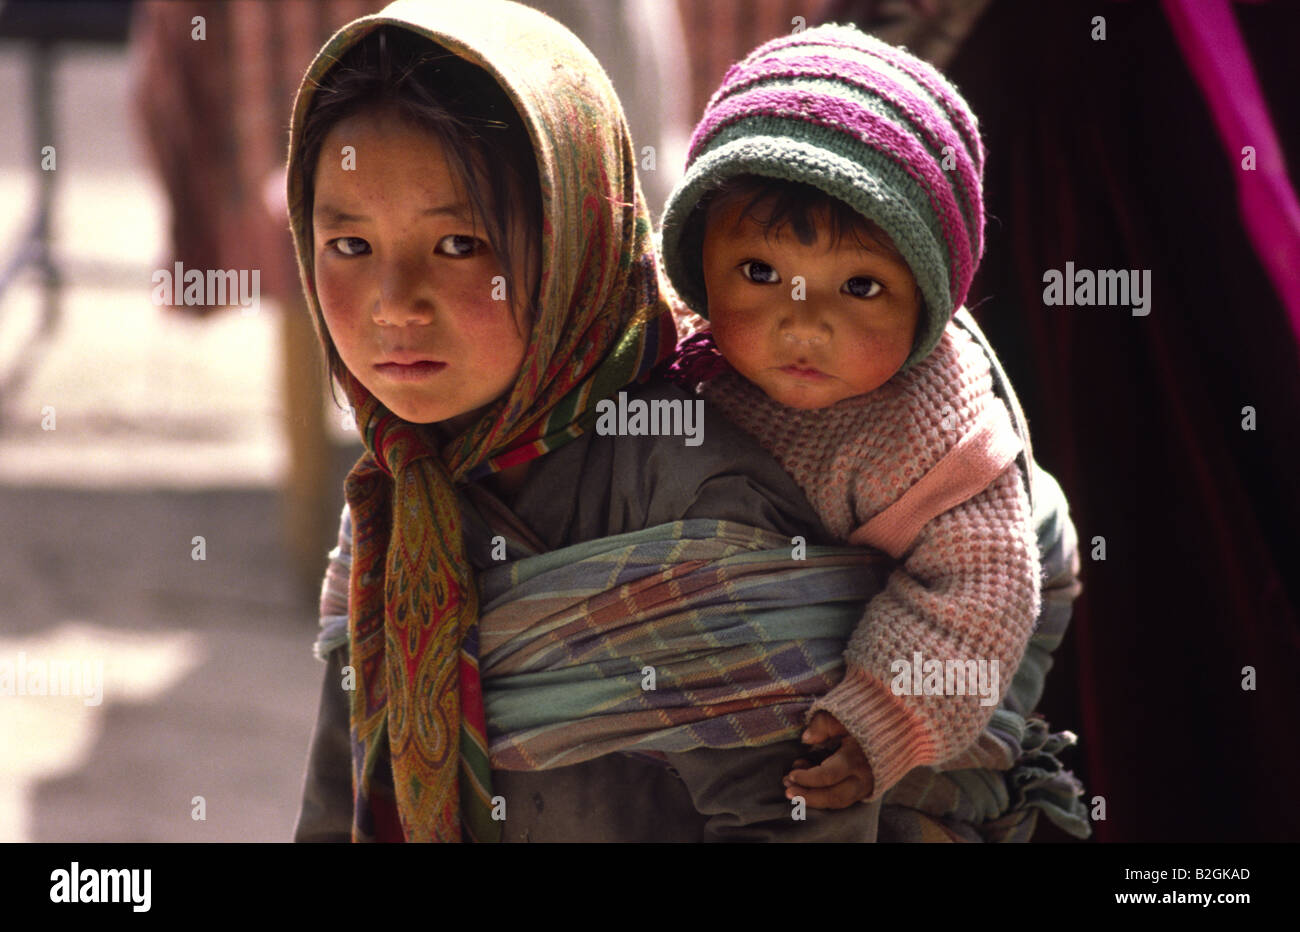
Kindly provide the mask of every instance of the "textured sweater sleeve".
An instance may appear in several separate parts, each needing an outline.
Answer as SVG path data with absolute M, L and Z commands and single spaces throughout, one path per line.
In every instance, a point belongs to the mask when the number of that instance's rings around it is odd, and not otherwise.
M 846 679 L 812 707 L 832 713 L 861 744 L 875 777 L 872 799 L 878 798 L 915 766 L 938 763 L 962 751 L 978 737 L 1011 683 L 1040 607 L 1038 550 L 1030 522 L 1029 504 L 1017 466 L 1012 462 L 989 488 L 927 522 L 879 595 L 871 601 L 846 650 Z M 986 677 L 969 683 L 969 673 L 986 670 Z

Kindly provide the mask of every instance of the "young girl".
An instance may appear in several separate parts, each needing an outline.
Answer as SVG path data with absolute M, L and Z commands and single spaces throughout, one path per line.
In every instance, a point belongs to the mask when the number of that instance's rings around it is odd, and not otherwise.
M 667 271 L 680 296 L 711 325 L 686 342 L 674 367 L 680 378 L 762 443 L 790 471 L 836 539 L 877 549 L 900 561 L 884 592 L 872 600 L 846 651 L 847 675 L 814 704 L 805 742 L 842 742 L 841 753 L 865 753 L 871 772 L 863 797 L 878 800 L 915 767 L 951 760 L 977 741 L 1013 679 L 1040 609 L 1039 555 L 1024 478 L 1015 461 L 1022 447 L 982 347 L 951 318 L 964 301 L 983 248 L 982 148 L 975 119 L 958 93 L 927 63 L 848 27 L 821 27 L 769 42 L 730 69 L 694 133 L 687 168 L 665 210 L 662 247 Z M 825 766 L 788 775 L 789 796 L 807 794 L 825 783 L 832 768 Z
M 313 61 L 295 102 L 289 154 L 289 204 L 301 274 L 331 371 L 348 394 L 366 450 L 347 478 L 344 522 L 325 589 L 320 654 L 329 663 L 296 836 L 301 839 L 416 840 L 681 839 L 732 837 L 775 818 L 810 838 L 873 838 L 875 811 L 817 812 L 794 824 L 780 787 L 808 701 L 829 687 L 857 603 L 876 592 L 858 554 L 810 554 L 809 569 L 789 565 L 788 539 L 817 537 L 816 517 L 790 479 L 743 433 L 709 414 L 702 427 L 713 449 L 686 457 L 681 437 L 603 436 L 593 430 L 597 402 L 625 392 L 634 400 L 684 405 L 687 394 L 666 383 L 636 384 L 673 350 L 673 319 L 659 291 L 650 230 L 623 115 L 600 67 L 565 29 L 533 10 L 510 3 L 426 4 L 402 1 L 340 30 Z M 789 655 L 780 677 L 758 659 Z M 565 623 L 529 613 L 555 604 Z M 692 606 L 670 606 L 679 591 L 691 592 Z

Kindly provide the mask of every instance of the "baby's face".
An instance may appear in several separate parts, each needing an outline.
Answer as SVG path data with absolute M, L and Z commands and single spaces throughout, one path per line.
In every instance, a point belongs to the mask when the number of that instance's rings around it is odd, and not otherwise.
M 503 274 L 502 261 L 486 240 L 482 218 L 477 218 L 436 137 L 406 124 L 391 114 L 361 114 L 339 122 L 325 138 L 317 170 L 313 209 L 315 283 L 326 326 L 344 364 L 378 400 L 401 418 L 414 423 L 450 422 L 459 427 L 511 388 L 521 366 L 530 329 L 524 301 L 504 301 L 504 286 L 492 279 Z M 355 147 L 355 169 L 343 169 L 342 146 Z M 515 282 L 528 281 L 523 269 L 517 268 Z
M 849 231 L 835 244 L 828 233 L 828 216 L 815 217 L 816 241 L 802 244 L 790 225 L 767 231 L 753 216 L 740 220 L 746 204 L 741 202 L 709 212 L 703 250 L 703 263 L 711 328 L 718 348 L 733 367 L 778 402 L 794 408 L 815 409 L 874 390 L 894 375 L 910 355 L 920 310 L 916 282 L 905 261 L 877 246 L 865 249 Z

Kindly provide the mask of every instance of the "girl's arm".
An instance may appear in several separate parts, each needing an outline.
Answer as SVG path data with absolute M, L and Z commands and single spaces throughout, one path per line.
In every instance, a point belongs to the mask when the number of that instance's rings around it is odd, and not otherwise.
M 347 658 L 347 604 L 351 559 L 352 528 L 349 509 L 344 505 L 337 546 L 330 554 L 330 562 L 323 582 L 320 609 L 322 630 L 316 645 L 316 653 L 327 665 L 315 730 L 306 767 L 302 802 L 294 834 L 297 842 L 350 841 L 353 818 L 353 798 L 351 778 L 349 694 L 343 688 L 343 671 Z
M 353 803 L 350 760 L 349 705 L 347 694 L 341 686 L 347 651 L 346 647 L 333 651 L 326 659 L 327 666 L 316 725 L 305 773 L 302 802 L 293 837 L 294 842 L 350 842 L 353 817 Z

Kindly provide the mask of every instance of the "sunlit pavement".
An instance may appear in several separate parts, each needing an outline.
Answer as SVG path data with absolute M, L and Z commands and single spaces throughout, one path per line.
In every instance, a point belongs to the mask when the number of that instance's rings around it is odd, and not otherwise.
M 0 404 L 0 841 L 197 841 L 288 840 L 324 667 L 310 656 L 316 608 L 292 587 L 281 542 L 278 484 L 286 463 L 280 425 L 278 321 L 269 301 L 253 316 L 231 311 L 206 322 L 182 318 L 150 304 L 150 272 L 166 263 L 164 205 L 132 135 L 126 54 L 87 48 L 66 53 L 58 71 L 57 253 L 68 279 L 58 329 L 20 391 Z M 28 218 L 40 145 L 28 137 L 23 60 L 19 46 L 0 43 L 0 258 L 7 258 Z M 28 276 L 0 304 L 0 372 L 7 372 L 38 317 L 38 292 Z M 80 694 L 51 696 L 43 670 L 102 670 L 98 703 L 85 682 Z

